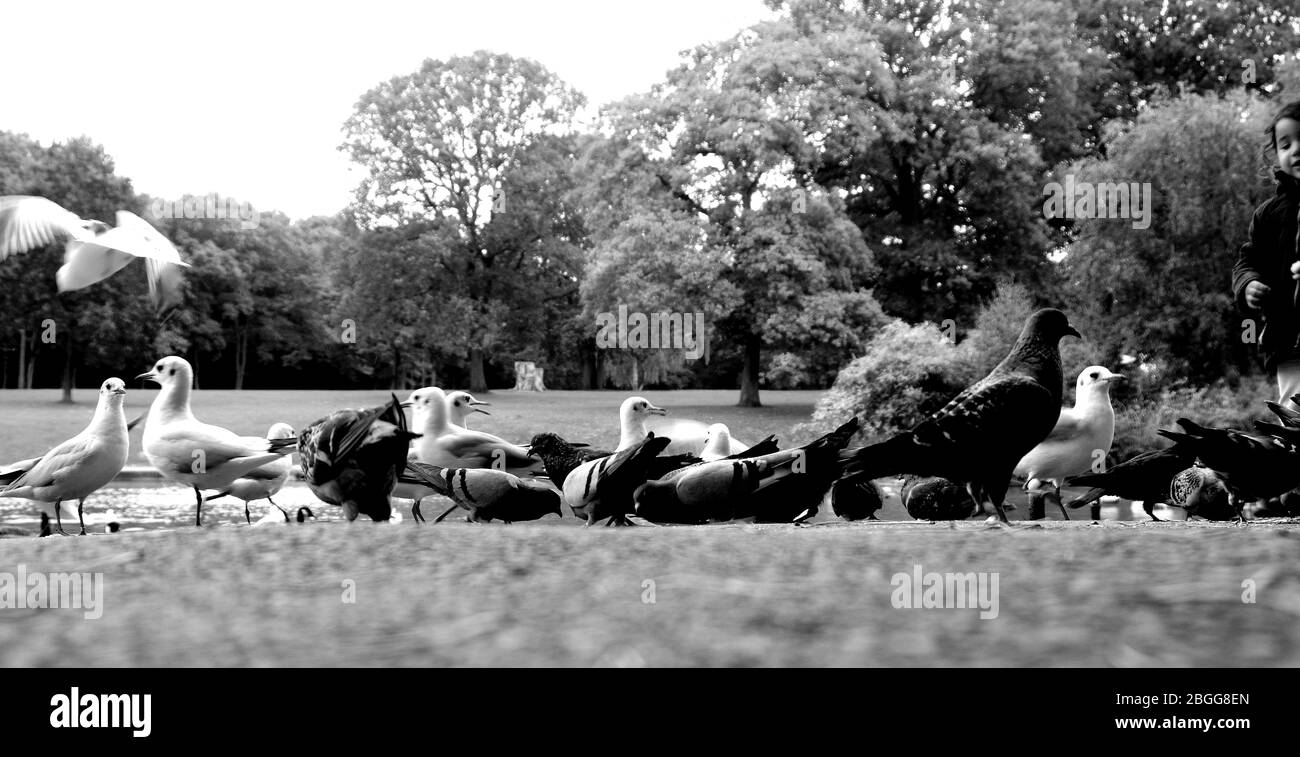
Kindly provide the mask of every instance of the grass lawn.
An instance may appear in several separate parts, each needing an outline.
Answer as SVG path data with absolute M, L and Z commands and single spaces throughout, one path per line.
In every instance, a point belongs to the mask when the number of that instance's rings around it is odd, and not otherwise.
M 975 524 L 831 524 L 813 527 L 734 525 L 671 528 L 587 529 L 531 525 L 412 524 L 321 523 L 265 529 L 219 526 L 80 537 L 0 540 L 0 571 L 90 571 L 103 573 L 103 616 L 89 621 L 77 610 L 0 610 L 0 666 L 312 666 L 539 665 L 590 666 L 855 666 L 1259 666 L 1300 665 L 1300 566 L 1295 558 L 1299 524 L 1050 524 L 1008 531 Z M 891 605 L 892 575 L 922 570 L 998 573 L 998 615 L 984 620 L 975 609 L 897 609 Z M 1243 580 L 1256 582 L 1256 602 L 1242 603 Z M 343 601 L 346 581 L 355 581 L 355 603 Z
M 535 432 L 552 431 L 568 439 L 612 448 L 618 442 L 618 407 L 630 393 L 610 391 L 549 391 L 541 394 L 498 391 L 478 397 L 492 403 L 488 415 L 472 415 L 469 427 L 487 431 L 513 441 L 526 442 Z M 372 406 L 388 400 L 388 391 L 263 391 L 203 390 L 193 393 L 192 406 L 198 419 L 250 435 L 263 435 L 273 423 L 284 421 L 299 429 L 338 408 Z M 808 420 L 821 391 L 764 391 L 762 408 L 736 408 L 737 390 L 687 390 L 643 393 L 652 402 L 669 410 L 670 417 L 727 423 L 734 437 L 751 443 L 774 432 L 789 444 L 791 428 Z M 76 405 L 59 404 L 59 390 L 0 390 L 0 462 L 36 456 L 80 431 L 89 422 L 97 395 L 91 388 L 75 391 Z M 158 390 L 129 387 L 126 402 L 128 419 L 145 412 Z M 140 448 L 140 426 L 132 434 L 131 464 L 146 464 Z

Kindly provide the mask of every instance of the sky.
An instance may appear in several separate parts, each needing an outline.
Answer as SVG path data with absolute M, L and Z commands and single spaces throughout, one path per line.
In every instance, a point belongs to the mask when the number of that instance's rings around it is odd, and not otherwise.
M 705 42 L 725 39 L 755 22 L 776 16 L 758 0 L 657 0 L 630 4 L 572 0 L 296 2 L 285 0 L 197 2 L 69 2 L 22 0 L 4 7 L 4 43 L 0 45 L 0 70 L 7 72 L 0 102 L 0 130 L 24 133 L 45 143 L 85 134 L 105 147 L 137 191 L 161 198 L 217 193 L 250 203 L 261 212 L 280 209 L 294 219 L 337 212 L 348 204 L 361 175 L 340 150 L 342 125 L 361 94 L 390 77 L 415 71 L 426 58 L 444 59 L 482 49 L 535 59 L 598 105 L 647 89 L 678 63 L 679 52 Z

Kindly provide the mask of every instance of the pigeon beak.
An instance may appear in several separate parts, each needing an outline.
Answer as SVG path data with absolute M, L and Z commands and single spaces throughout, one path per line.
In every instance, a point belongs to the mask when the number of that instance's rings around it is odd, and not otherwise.
M 647 407 L 646 411 L 648 414 L 659 415 L 667 415 L 667 410 L 656 406 L 651 405 Z
M 574 448 L 585 448 L 590 447 L 590 443 L 573 442 L 569 445 Z
M 1082 335 L 1072 326 L 1067 325 L 1065 331 L 1065 335 L 1073 336 L 1079 339 L 1083 339 Z
M 157 382 L 157 375 L 154 371 L 149 371 L 139 375 L 135 377 L 135 380 L 141 380 L 152 381 Z

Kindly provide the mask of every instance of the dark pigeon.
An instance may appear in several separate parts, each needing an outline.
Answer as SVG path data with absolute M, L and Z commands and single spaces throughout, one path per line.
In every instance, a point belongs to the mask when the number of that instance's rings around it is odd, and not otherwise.
M 1183 429 L 1181 433 L 1163 429 L 1157 431 L 1162 436 L 1187 445 L 1202 465 L 1215 471 L 1222 480 L 1233 500 L 1233 507 L 1239 511 L 1245 502 L 1277 497 L 1300 486 L 1300 455 L 1293 444 L 1272 436 L 1257 436 L 1233 430 L 1206 427 L 1181 417 L 1175 422 Z
M 965 486 L 975 504 L 991 500 L 1002 522 L 1008 522 L 1002 502 L 1013 472 L 1020 459 L 1051 433 L 1059 416 L 1063 393 L 1059 340 L 1065 336 L 1080 336 L 1060 310 L 1042 309 L 1030 316 L 1010 353 L 988 374 L 910 431 L 896 435 L 881 443 L 845 451 L 846 476 L 851 480 L 870 480 L 904 474 L 941 477 Z
M 641 442 L 608 456 L 582 463 L 566 476 L 562 486 L 564 501 L 569 505 L 576 516 L 585 520 L 588 527 L 600 519 L 607 519 L 606 524 L 632 525 L 627 516 L 634 512 L 633 492 L 648 480 L 657 455 L 672 442 L 668 437 L 656 437 L 652 431 Z
M 1065 480 L 1066 485 L 1091 487 L 1088 492 L 1068 503 L 1069 508 L 1077 509 L 1094 503 L 1106 494 L 1142 502 L 1144 510 L 1153 521 L 1161 521 L 1154 513 L 1154 505 L 1158 502 L 1169 502 L 1170 482 L 1174 476 L 1192 465 L 1196 456 L 1187 445 L 1176 444 L 1172 447 L 1141 453 L 1103 472 L 1084 474 L 1070 477 Z
M 405 415 L 397 398 L 393 396 L 389 404 L 364 410 L 340 410 L 316 421 L 302 430 L 298 438 L 301 470 L 305 481 L 319 500 L 343 507 L 345 518 L 350 522 L 363 513 L 378 522 L 391 518 L 390 495 L 406 463 L 410 441 L 421 436 L 408 430 Z
M 962 520 L 971 517 L 976 511 L 975 504 L 964 487 L 940 477 L 923 477 L 910 475 L 905 477 L 900 493 L 903 506 L 911 517 L 918 520 L 941 521 Z

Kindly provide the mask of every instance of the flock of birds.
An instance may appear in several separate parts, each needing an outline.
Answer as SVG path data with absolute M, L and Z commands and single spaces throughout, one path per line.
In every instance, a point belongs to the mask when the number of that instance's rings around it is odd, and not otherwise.
M 803 446 L 781 450 L 774 435 L 749 446 L 731 437 L 725 425 L 679 424 L 667 435 L 647 430 L 646 419 L 667 412 L 641 397 L 630 397 L 620 407 L 620 442 L 606 451 L 544 431 L 522 445 L 467 427 L 466 418 L 486 406 L 471 395 L 428 386 L 374 408 L 338 410 L 295 432 L 289 424 L 276 423 L 264 437 L 246 436 L 197 420 L 191 408 L 192 367 L 182 357 L 165 357 L 138 378 L 162 387 L 144 418 L 143 453 L 163 477 L 194 490 L 196 526 L 202 524 L 203 503 L 227 495 L 244 501 L 246 521 L 251 522 L 249 502 L 266 498 L 275 509 L 259 522 L 288 523 L 291 517 L 271 499 L 289 479 L 296 449 L 302 477 L 319 500 L 341 508 L 345 519 L 390 520 L 393 498 L 412 499 L 411 516 L 422 522 L 421 502 L 435 494 L 451 503 L 435 523 L 459 508 L 472 523 L 528 521 L 568 510 L 587 524 L 634 525 L 634 519 L 657 524 L 700 524 L 740 519 L 800 524 L 815 515 L 827 499 L 834 513 L 848 520 L 873 518 L 884 502 L 875 481 L 902 475 L 901 499 L 909 514 L 918 519 L 953 520 L 973 517 L 991 503 L 1001 524 L 1008 523 L 1004 499 L 1014 475 L 1026 478 L 1025 488 L 1052 496 L 1068 520 L 1059 489 L 1064 484 L 1091 487 L 1068 507 L 1094 504 L 1105 494 L 1141 501 L 1151 518 L 1159 501 L 1208 519 L 1241 519 L 1244 505 L 1285 495 L 1300 486 L 1300 412 L 1268 402 L 1279 423 L 1257 423 L 1255 432 L 1210 428 L 1179 418 L 1180 431 L 1160 431 L 1175 444 L 1098 471 L 1115 433 L 1108 385 L 1122 377 L 1096 365 L 1078 375 L 1075 404 L 1064 409 L 1059 340 L 1079 335 L 1060 310 L 1043 309 L 1030 316 L 1010 353 L 987 375 L 911 430 L 867 446 L 850 446 L 861 428 L 856 417 Z M 61 534 L 64 504 L 74 501 L 84 535 L 84 501 L 119 474 L 128 458 L 128 431 L 142 419 L 126 420 L 123 381 L 112 377 L 102 384 L 94 416 L 84 431 L 41 456 L 0 467 L 0 495 L 42 502 L 43 519 L 52 512 Z M 296 520 L 315 517 L 305 506 Z

